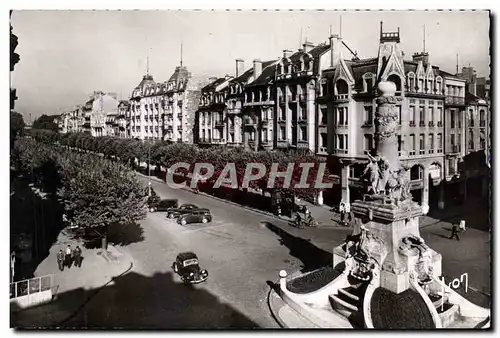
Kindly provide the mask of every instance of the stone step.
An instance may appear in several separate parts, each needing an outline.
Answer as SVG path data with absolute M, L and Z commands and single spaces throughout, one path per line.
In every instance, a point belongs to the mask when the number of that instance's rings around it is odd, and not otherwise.
M 331 294 L 333 295 L 329 295 L 330 303 L 333 309 L 335 310 L 347 318 L 354 312 L 360 311 L 358 307 L 348 302 L 343 300 L 336 295 Z
M 339 289 L 339 294 L 342 294 L 346 296 L 356 302 L 358 302 L 360 301 L 360 297 L 350 292 L 346 289 Z

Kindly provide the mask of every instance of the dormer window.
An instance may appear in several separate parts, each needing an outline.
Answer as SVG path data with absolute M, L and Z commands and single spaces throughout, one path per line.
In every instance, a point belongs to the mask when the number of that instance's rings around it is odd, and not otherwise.
M 279 64 L 277 66 L 277 73 L 278 75 L 282 74 L 282 66 L 283 65 Z
M 387 81 L 393 82 L 396 86 L 396 90 L 397 92 L 401 92 L 402 83 L 402 79 L 397 75 L 395 74 L 391 74 L 387 79 Z
M 348 85 L 346 81 L 342 79 L 340 79 L 336 81 L 335 85 L 335 89 L 336 95 L 347 94 L 348 94 L 349 90 L 349 89 Z
M 409 73 L 408 76 L 408 91 L 415 91 L 415 75 L 413 73 Z
M 363 75 L 363 86 L 364 92 L 371 93 L 373 92 L 375 78 L 373 74 L 371 73 L 367 73 Z

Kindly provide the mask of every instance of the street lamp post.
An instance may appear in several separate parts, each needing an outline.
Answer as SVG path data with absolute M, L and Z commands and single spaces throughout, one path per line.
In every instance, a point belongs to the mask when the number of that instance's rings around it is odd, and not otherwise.
M 148 196 L 151 197 L 151 189 L 150 166 L 150 149 L 151 147 L 150 140 L 148 140 Z

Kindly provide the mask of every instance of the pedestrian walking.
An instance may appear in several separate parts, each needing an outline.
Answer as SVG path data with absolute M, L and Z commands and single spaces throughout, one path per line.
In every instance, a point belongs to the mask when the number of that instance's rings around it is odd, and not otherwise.
M 460 230 L 459 232 L 459 226 L 457 224 L 453 224 L 452 228 L 451 237 L 450 235 L 449 239 L 453 239 L 455 236 L 457 240 L 460 241 L 459 234 Z
M 65 256 L 65 264 L 66 264 L 68 268 L 70 268 L 72 264 L 72 250 L 70 245 L 68 245 L 66 249 Z
M 64 269 L 64 263 L 65 255 L 62 249 L 61 248 L 57 254 L 57 263 L 60 271 L 63 271 Z
M 16 259 L 16 255 L 15 251 L 12 251 L 11 254 L 10 258 L 11 274 L 11 283 L 14 282 L 15 271 Z
M 342 202 L 339 207 L 340 217 L 341 224 L 342 223 L 344 223 L 345 213 L 345 204 Z
M 465 220 L 461 220 L 460 223 L 459 228 L 460 232 L 465 232 L 466 230 L 465 224 Z
M 345 226 L 348 226 L 351 220 L 351 215 L 350 206 L 349 204 L 345 204 L 344 207 L 344 211 L 346 215 L 344 223 Z
M 74 257 L 74 262 L 75 266 L 81 268 L 82 258 L 81 256 L 82 252 L 78 245 L 76 247 L 73 253 Z

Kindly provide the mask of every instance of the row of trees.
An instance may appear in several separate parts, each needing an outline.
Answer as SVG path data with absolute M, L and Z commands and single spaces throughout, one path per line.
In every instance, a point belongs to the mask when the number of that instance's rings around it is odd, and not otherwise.
M 68 148 L 76 148 L 81 151 L 98 153 L 107 158 L 115 160 L 131 166 L 135 165 L 137 159 L 138 163 L 148 161 L 158 169 L 162 166 L 166 168 L 171 167 L 174 163 L 185 162 L 192 166 L 186 171 L 191 173 L 196 163 L 211 163 L 214 167 L 214 174 L 207 184 L 213 184 L 222 172 L 227 163 L 234 163 L 236 168 L 238 185 L 241 186 L 247 164 L 252 163 L 264 164 L 267 174 L 261 179 L 250 184 L 250 188 L 258 188 L 274 192 L 283 191 L 297 195 L 305 199 L 313 200 L 319 190 L 313 187 L 305 188 L 295 188 L 294 185 L 300 182 L 302 170 L 299 166 L 300 163 L 312 163 L 313 167 L 309 171 L 307 181 L 310 185 L 315 182 L 322 159 L 303 151 L 294 151 L 286 153 L 281 151 L 246 151 L 240 148 L 234 149 L 223 147 L 217 147 L 204 149 L 190 144 L 169 143 L 160 141 L 149 141 L 143 142 L 139 140 L 113 137 L 93 137 L 87 133 L 59 134 L 51 131 L 32 129 L 31 136 L 42 143 L 57 143 Z M 277 178 L 272 189 L 266 188 L 273 162 L 278 164 L 278 171 L 285 171 L 290 163 L 295 164 L 291 183 L 289 188 L 283 189 L 284 178 Z M 325 168 L 323 180 L 328 178 L 328 168 Z
M 11 158 L 12 164 L 18 172 L 26 177 L 31 177 L 34 184 L 40 187 L 46 192 L 55 194 L 64 205 L 64 212 L 68 223 L 82 229 L 81 236 L 88 237 L 97 234 L 102 238 L 102 248 L 107 249 L 107 230 L 110 225 L 126 226 L 145 217 L 147 212 L 147 203 L 148 193 L 146 188 L 138 182 L 134 173 L 130 168 L 120 163 L 90 154 L 83 154 L 52 145 L 44 144 L 33 139 L 19 138 L 15 143 Z

